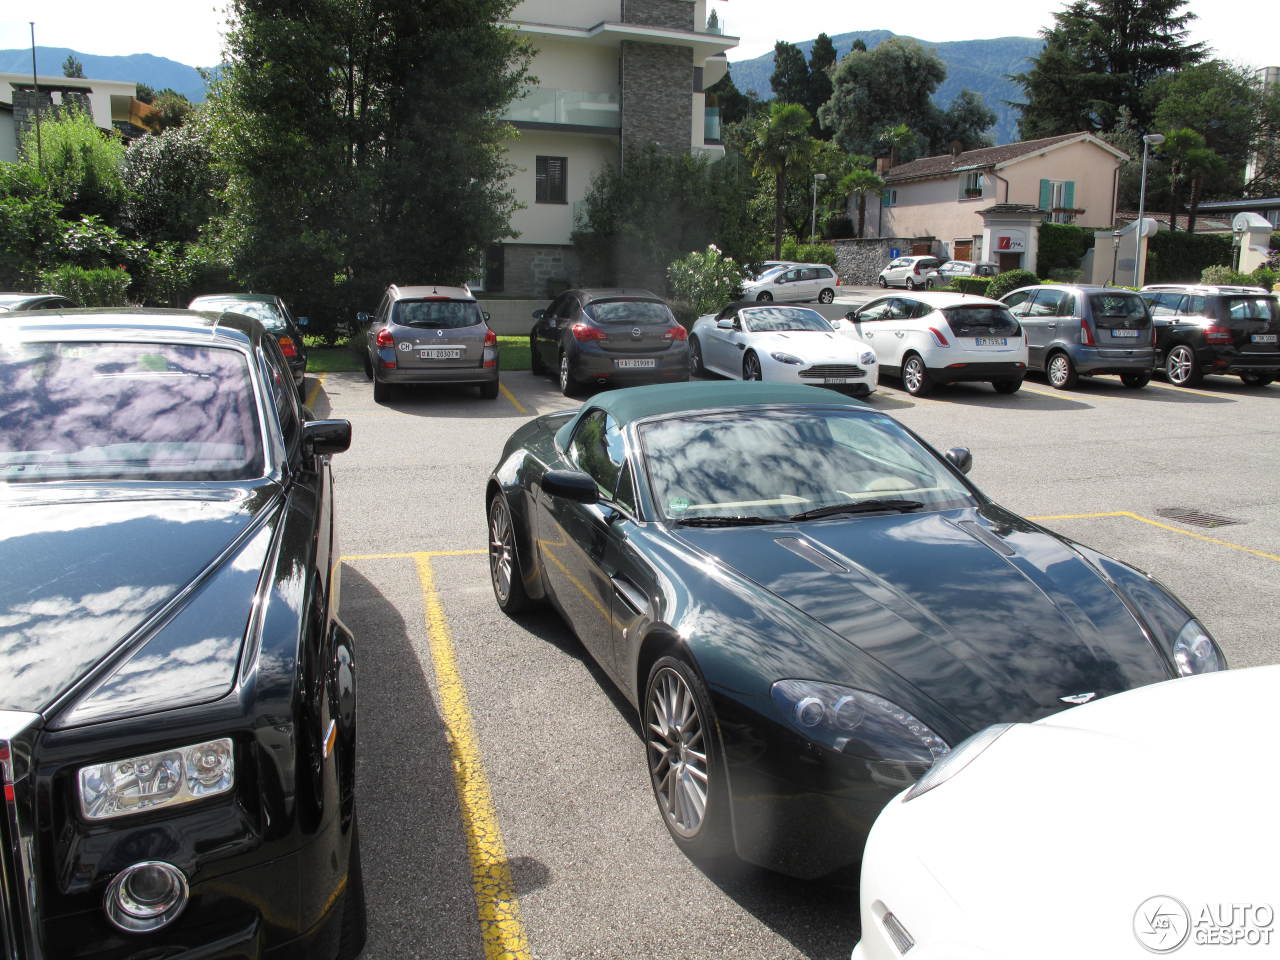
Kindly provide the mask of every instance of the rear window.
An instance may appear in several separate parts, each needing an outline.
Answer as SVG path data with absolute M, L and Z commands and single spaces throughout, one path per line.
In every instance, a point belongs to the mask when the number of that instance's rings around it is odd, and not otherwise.
M 256 399 L 245 355 L 231 349 L 171 344 L 90 342 L 14 343 L 0 347 L 0 481 L 95 480 L 235 480 L 262 476 L 264 459 Z
M 483 322 L 483 316 L 478 303 L 474 300 L 434 299 L 401 300 L 394 303 L 392 320 L 399 325 L 433 329 L 451 329 L 472 326 Z
M 1019 328 L 1017 322 L 1009 312 L 1007 308 L 990 305 L 974 305 L 946 308 L 942 311 L 953 333 L 959 337 L 998 335 L 1006 336 L 1016 334 Z
M 664 303 L 655 301 L 621 299 L 593 301 L 585 307 L 583 312 L 590 319 L 596 322 L 605 324 L 616 323 L 674 323 L 674 318 Z
M 1280 312 L 1277 308 L 1277 301 L 1275 297 L 1257 296 L 1253 297 L 1224 297 L 1224 314 L 1231 319 L 1241 319 L 1275 321 L 1280 319 Z
M 194 309 L 237 313 L 258 320 L 265 329 L 275 334 L 287 331 L 287 323 L 273 304 L 261 301 L 248 301 L 233 299 L 216 299 L 198 301 Z
M 1135 293 L 1090 293 L 1088 298 L 1095 327 L 1105 329 L 1118 327 L 1143 328 L 1149 324 L 1149 315 L 1143 299 Z

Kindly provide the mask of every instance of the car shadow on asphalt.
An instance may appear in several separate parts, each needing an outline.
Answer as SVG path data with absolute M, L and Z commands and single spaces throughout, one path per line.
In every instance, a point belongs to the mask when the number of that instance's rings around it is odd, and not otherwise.
M 357 570 L 344 565 L 341 615 L 356 637 L 358 680 L 358 799 L 368 916 L 368 941 L 363 960 L 420 956 L 425 944 L 431 944 L 431 956 L 479 960 L 484 954 L 476 922 L 470 862 L 458 804 L 448 739 L 425 674 L 424 662 L 412 647 L 426 638 L 411 635 L 393 603 Z M 513 874 L 525 883 L 536 882 L 538 864 L 511 863 Z

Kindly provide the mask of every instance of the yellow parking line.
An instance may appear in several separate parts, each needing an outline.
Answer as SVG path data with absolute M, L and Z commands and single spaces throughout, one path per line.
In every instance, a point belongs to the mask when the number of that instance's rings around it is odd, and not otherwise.
M 482 549 L 471 549 L 469 550 L 435 551 L 420 551 L 393 553 L 350 555 L 345 555 L 339 558 L 342 562 L 385 559 L 428 558 L 485 554 L 489 551 Z
M 1122 517 L 1135 520 L 1162 529 L 1177 533 L 1206 542 L 1223 546 L 1280 563 L 1280 555 L 1274 554 L 1240 545 L 1227 541 L 1186 530 L 1145 517 L 1129 511 L 1114 511 L 1110 512 L 1029 517 L 1032 521 L 1037 523 L 1060 520 L 1068 520 Z
M 523 415 L 527 415 L 528 411 L 504 384 L 500 383 L 499 388 L 501 392 L 511 403 L 519 414 Z
M 305 405 L 309 407 L 313 405 L 319 394 L 322 385 L 327 375 L 327 372 L 322 372 L 315 376 L 314 382 L 308 394 Z
M 1020 391 L 1058 399 L 1066 399 L 1078 401 L 1092 400 L 1097 395 L 1091 394 L 1087 394 L 1075 393 L 1054 389 L 1045 390 L 1027 386 L 1025 381 Z M 1102 394 L 1101 399 L 1114 399 Z
M 1179 387 L 1171 384 L 1160 382 L 1153 379 L 1146 386 L 1178 393 L 1183 393 L 1218 398 L 1227 397 L 1231 397 L 1231 394 L 1221 394 L 1205 391 L 1197 390 L 1193 388 Z M 1108 375 L 1102 375 L 1096 379 L 1113 379 L 1117 382 L 1120 382 L 1118 376 Z M 1138 393 L 1141 391 L 1133 391 L 1133 393 Z

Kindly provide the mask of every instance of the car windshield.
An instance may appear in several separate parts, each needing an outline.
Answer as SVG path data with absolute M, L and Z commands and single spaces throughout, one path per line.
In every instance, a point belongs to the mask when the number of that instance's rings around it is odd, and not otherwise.
M 800 331 L 831 332 L 833 327 L 822 315 L 809 308 L 776 306 L 778 307 L 755 307 L 741 311 L 740 315 L 748 332 L 760 333 L 767 332 Z
M 1224 303 L 1228 317 L 1234 319 L 1280 320 L 1280 311 L 1276 297 L 1257 296 L 1253 297 L 1224 297 Z
M 944 308 L 943 312 L 951 329 L 956 336 L 961 337 L 994 335 L 1007 336 L 1015 334 L 1018 329 L 1018 324 L 1006 307 L 994 305 L 976 305 Z
M 264 453 L 254 392 L 245 356 L 233 349 L 171 344 L 91 342 L 12 343 L 0 344 L 0 481 L 95 480 L 209 480 L 246 479 L 263 475 Z
M 23 303 L 31 298 L 31 294 L 22 294 L 18 295 L 0 295 L 0 309 L 7 312 L 16 309 Z
M 483 315 L 476 300 L 460 300 L 441 297 L 415 300 L 400 300 L 395 303 L 392 316 L 394 324 L 432 329 L 452 329 L 473 326 L 483 321 Z
M 629 299 L 592 301 L 584 308 L 583 313 L 589 319 L 602 324 L 621 323 L 673 323 L 672 315 L 664 303 L 656 301 Z
M 259 321 L 264 328 L 274 333 L 287 331 L 287 323 L 274 304 L 264 301 L 228 298 L 197 300 L 193 309 L 232 312 L 253 318 Z
M 812 509 L 871 500 L 912 500 L 931 511 L 975 504 L 973 494 L 939 461 L 890 417 L 848 408 L 748 409 L 677 417 L 642 424 L 639 431 L 655 503 L 664 518 L 683 522 L 699 517 L 760 517 L 780 521 Z

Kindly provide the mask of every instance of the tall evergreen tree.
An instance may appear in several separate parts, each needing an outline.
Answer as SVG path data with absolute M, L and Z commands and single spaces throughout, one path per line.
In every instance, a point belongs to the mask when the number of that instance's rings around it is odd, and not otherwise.
M 63 75 L 68 78 L 84 78 L 83 65 L 74 55 L 69 54 L 64 61 L 62 65 Z
M 804 104 L 815 119 L 814 135 L 826 139 L 831 139 L 831 132 L 825 129 L 818 120 L 818 111 L 831 97 L 833 90 L 831 74 L 837 61 L 836 50 L 830 37 L 825 32 L 819 34 L 815 40 L 811 49 L 808 67 L 808 79 Z
M 715 103 L 719 106 L 722 126 L 733 123 L 738 123 L 763 109 L 763 103 L 753 90 L 743 94 L 733 81 L 731 70 L 727 70 L 725 76 L 705 90 L 707 94 L 715 97 Z
M 809 68 L 799 47 L 785 41 L 777 41 L 775 45 L 774 70 L 770 78 L 770 84 L 777 100 L 786 103 L 805 104 L 809 86 Z

